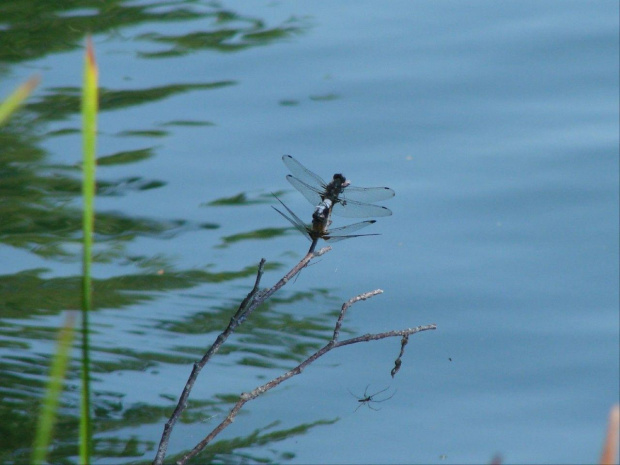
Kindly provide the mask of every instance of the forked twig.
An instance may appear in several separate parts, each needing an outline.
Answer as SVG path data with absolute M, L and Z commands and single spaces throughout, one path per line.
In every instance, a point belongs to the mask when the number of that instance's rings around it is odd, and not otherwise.
M 270 390 L 290 378 L 301 373 L 310 364 L 333 349 L 361 342 L 367 342 L 392 337 L 406 337 L 419 332 L 436 329 L 436 325 L 432 324 L 418 327 L 360 336 L 342 341 L 338 341 L 341 326 L 346 312 L 350 306 L 361 300 L 365 300 L 381 293 L 382 289 L 358 295 L 343 304 L 333 332 L 333 336 L 327 344 L 294 368 L 265 384 L 256 388 L 248 393 L 242 393 L 226 418 L 217 426 L 189 452 L 177 461 L 177 465 L 183 465 L 200 452 L 222 431 L 233 422 L 237 414 L 247 402 Z
M 408 334 L 401 339 L 401 347 L 400 352 L 395 362 L 394 368 L 391 371 L 391 375 L 393 379 L 399 370 L 402 364 L 402 360 L 401 359 L 404 353 L 405 347 L 407 345 L 408 341 Z
M 222 345 L 238 326 L 244 322 L 255 309 L 296 275 L 315 257 L 322 255 L 330 250 L 330 247 L 326 247 L 317 252 L 308 254 L 271 288 L 259 291 L 260 281 L 264 272 L 265 259 L 261 259 L 258 268 L 255 283 L 253 288 L 239 306 L 227 327 L 218 337 L 200 361 L 194 363 L 192 371 L 186 383 L 175 409 L 165 425 L 153 464 L 158 465 L 163 464 L 172 431 L 176 423 L 187 406 L 189 395 L 200 372 Z

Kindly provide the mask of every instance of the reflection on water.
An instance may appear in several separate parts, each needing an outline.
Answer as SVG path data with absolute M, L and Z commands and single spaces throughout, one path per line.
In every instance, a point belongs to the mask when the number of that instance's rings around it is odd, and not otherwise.
M 334 424 L 338 420 L 321 420 L 310 423 L 302 423 L 295 427 L 277 429 L 281 422 L 274 422 L 264 427 L 258 428 L 248 435 L 236 437 L 230 440 L 221 440 L 212 445 L 197 457 L 188 462 L 192 464 L 217 463 L 215 462 L 230 463 L 248 462 L 253 463 L 277 463 L 294 458 L 295 454 L 288 452 L 282 452 L 274 451 L 268 454 L 256 452 L 257 446 L 264 446 L 308 433 L 311 429 L 320 426 Z M 180 459 L 183 454 L 171 455 L 167 456 L 170 462 Z
M 41 398 L 51 358 L 49 354 L 30 350 L 28 341 L 53 341 L 56 336 L 56 328 L 37 324 L 32 313 L 26 324 L 3 322 L 1 329 L 2 350 L 5 354 L 0 365 L 0 383 L 3 398 L 2 415 L 2 438 L 7 441 L 0 451 L 2 462 L 27 459 L 38 405 L 31 400 Z M 272 300 L 261 307 L 246 324 L 240 327 L 233 339 L 220 350 L 216 362 L 228 366 L 248 366 L 284 370 L 301 361 L 325 342 L 324 336 L 331 326 L 324 316 L 300 319 L 292 317 L 287 310 L 292 303 L 314 302 L 328 296 L 324 290 L 311 293 L 297 293 L 288 298 Z M 163 397 L 166 401 L 164 405 L 124 402 L 125 393 L 95 390 L 94 401 L 94 420 L 98 434 L 106 433 L 104 438 L 96 439 L 96 456 L 101 457 L 127 457 L 126 449 L 136 449 L 135 456 L 140 456 L 154 445 L 152 440 L 142 440 L 122 434 L 118 437 L 110 436 L 110 432 L 149 424 L 162 425 L 177 401 L 174 396 Z M 95 283 L 96 306 L 119 309 L 154 297 L 147 291 L 186 288 L 202 282 L 220 282 L 254 275 L 255 267 L 240 272 L 212 274 L 203 272 L 192 272 L 145 276 L 122 276 Z M 94 342 L 92 348 L 92 378 L 136 371 L 148 376 L 147 371 L 163 364 L 177 364 L 190 369 L 192 362 L 204 355 L 204 347 L 178 345 L 156 351 L 101 345 Z M 6 306 L 15 309 L 14 317 L 23 316 L 23 309 L 46 303 L 50 306 L 39 310 L 37 314 L 54 312 L 77 305 L 79 279 L 43 281 L 33 273 L 8 282 L 6 278 L 0 287 L 4 290 L 10 288 L 14 297 Z M 65 397 L 56 437 L 59 442 L 51 457 L 55 464 L 74 454 L 75 439 L 78 435 L 79 367 L 75 360 L 68 376 L 68 392 Z M 153 321 L 152 329 L 172 334 L 189 335 L 211 333 L 226 326 L 238 303 L 232 302 L 224 306 L 216 306 L 181 319 Z M 223 392 L 208 399 L 191 399 L 182 419 L 184 423 L 203 423 L 206 417 L 223 416 L 237 399 L 238 392 L 228 393 Z M 318 422 L 266 433 L 258 431 L 247 437 L 215 444 L 208 454 L 233 454 L 237 448 L 265 443 L 305 432 L 309 428 L 326 422 Z M 108 325 L 100 326 L 95 324 L 92 329 L 95 334 L 109 331 Z M 121 341 L 135 330 L 130 330 L 114 339 Z
M 43 391 L 57 329 L 57 316 L 66 310 L 79 308 L 80 276 L 56 276 L 54 264 L 80 262 L 81 215 L 79 159 L 72 165 L 49 164 L 46 141 L 79 142 L 79 129 L 75 127 L 80 108 L 79 87 L 44 87 L 0 132 L 0 178 L 3 187 L 0 202 L 0 240 L 3 245 L 46 260 L 46 268 L 21 269 L 13 274 L 0 274 L 0 291 L 3 297 L 0 325 L 0 462 L 27 462 L 40 398 Z M 189 1 L 160 5 L 121 1 L 99 2 L 46 2 L 4 1 L 0 7 L 2 26 L 0 30 L 0 62 L 17 64 L 80 49 L 86 32 L 127 40 L 137 25 L 153 28 L 134 37 L 139 48 L 148 44 L 150 49 L 136 52 L 140 58 L 167 59 L 207 49 L 219 52 L 233 52 L 276 43 L 303 32 L 305 23 L 294 19 L 272 27 L 261 19 Z M 138 434 L 142 425 L 163 425 L 177 399 L 161 393 L 159 403 L 126 401 L 127 393 L 98 389 L 99 381 L 128 372 L 143 373 L 162 364 L 176 364 L 188 369 L 204 348 L 178 342 L 171 347 L 152 345 L 138 348 L 130 341 L 152 335 L 159 345 L 166 336 L 213 333 L 225 328 L 239 301 L 231 299 L 227 302 L 207 301 L 202 310 L 185 316 L 155 317 L 128 326 L 112 319 L 94 319 L 92 364 L 94 392 L 95 457 L 125 461 L 135 458 L 150 461 L 155 442 Z M 227 270 L 181 269 L 166 256 L 129 253 L 128 248 L 140 237 L 171 241 L 195 231 L 218 229 L 218 222 L 197 223 L 183 218 L 153 218 L 112 211 L 96 212 L 96 262 L 114 265 L 117 274 L 94 280 L 95 316 L 103 310 L 128 311 L 157 300 L 168 292 L 235 283 L 249 289 L 257 268 L 253 262 Z M 292 302 L 330 300 L 324 290 L 313 294 L 299 294 L 266 303 L 221 352 L 219 357 L 234 366 L 286 368 L 320 345 L 328 325 L 321 316 L 302 321 L 293 319 L 282 309 Z M 226 80 L 142 88 L 100 89 L 100 112 L 123 111 L 183 94 L 221 89 L 237 84 Z M 119 131 L 114 137 L 144 138 L 148 144 L 99 156 L 100 167 L 119 167 L 151 160 L 158 154 L 153 140 L 164 140 L 175 127 L 209 128 L 218 122 L 173 118 L 153 127 Z M 52 463 L 75 463 L 77 454 L 79 387 L 78 365 L 74 362 L 70 371 L 50 458 Z M 287 438 L 334 420 L 324 420 L 281 429 L 276 422 L 237 439 L 218 441 L 201 460 L 258 460 L 263 458 L 238 450 Z M 146 176 L 121 176 L 98 180 L 98 197 L 129 196 L 132 192 L 157 190 L 167 185 L 167 181 Z M 239 393 L 221 392 L 208 399 L 192 399 L 182 419 L 184 423 L 201 423 L 226 411 Z M 222 238 L 222 246 L 229 247 L 245 239 L 272 238 L 284 234 L 282 229 L 258 229 Z M 200 20 L 199 32 L 176 34 L 157 30 L 158 25 Z M 209 205 L 247 206 L 266 199 L 251 199 L 244 192 L 233 198 L 214 200 Z M 113 344 L 97 342 L 102 335 L 113 338 Z M 282 269 L 281 264 L 269 263 L 266 270 Z M 0 77 L 11 68 L 0 68 Z
M 112 90 L 104 88 L 99 89 L 100 96 L 99 107 L 101 112 L 128 108 L 154 102 L 187 92 L 202 90 L 212 90 L 234 85 L 234 81 L 222 81 L 218 82 L 189 84 L 173 84 L 145 89 L 131 90 Z M 79 113 L 80 107 L 80 97 L 81 89 L 73 87 L 47 89 L 49 93 L 40 97 L 37 102 L 27 104 L 26 109 L 36 116 L 35 121 L 48 122 L 62 120 Z
M 305 26 L 303 22 L 294 18 L 276 27 L 270 27 L 261 19 L 243 15 L 212 5 L 204 6 L 191 1 L 170 3 L 163 7 L 158 3 L 138 5 L 124 0 L 113 0 L 102 3 L 98 1 L 88 0 L 80 2 L 79 7 L 73 2 L 61 1 L 52 3 L 39 0 L 29 1 L 26 7 L 22 1 L 3 1 L 0 10 L 3 24 L 11 26 L 0 29 L 0 42 L 4 44 L 0 52 L 0 61 L 17 62 L 35 59 L 54 53 L 66 52 L 80 46 L 86 33 L 101 34 L 105 32 L 123 37 L 126 29 L 138 25 L 201 20 L 200 27 L 207 30 L 179 35 L 172 35 L 159 32 L 151 32 L 138 35 L 137 39 L 147 42 L 167 45 L 166 49 L 155 52 L 141 52 L 142 57 L 161 58 L 182 55 L 203 49 L 212 49 L 220 52 L 235 51 L 268 44 L 302 32 Z
M 267 45 L 300 34 L 306 26 L 303 21 L 293 18 L 278 27 L 268 27 L 263 20 L 243 16 L 230 11 L 220 11 L 207 15 L 212 21 L 211 30 L 175 35 L 156 33 L 141 34 L 138 39 L 160 44 L 164 46 L 163 50 L 152 52 L 140 52 L 139 56 L 145 58 L 160 58 L 177 57 L 201 50 L 215 50 L 221 52 L 234 52 L 261 45 Z

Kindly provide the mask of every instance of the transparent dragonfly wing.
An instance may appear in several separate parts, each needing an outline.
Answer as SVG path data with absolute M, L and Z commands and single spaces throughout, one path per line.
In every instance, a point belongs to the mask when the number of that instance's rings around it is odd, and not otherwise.
M 340 237 L 344 237 L 350 234 L 368 226 L 372 224 L 376 223 L 376 220 L 370 220 L 362 222 L 356 223 L 341 227 L 330 229 L 328 230 L 326 235 L 331 238 Z
M 291 218 L 289 217 L 284 213 L 279 210 L 275 207 L 271 207 L 276 211 L 294 226 L 298 231 L 304 235 L 307 239 L 312 240 L 306 228 L 302 227 Z
M 277 212 L 289 222 L 312 243 L 308 253 L 312 253 L 319 239 L 320 238 L 330 242 L 336 242 L 350 238 L 380 235 L 378 234 L 351 234 L 376 222 L 376 220 L 370 220 L 328 230 L 324 224 L 319 232 L 306 224 L 287 206 L 276 196 L 274 196 L 291 216 L 289 216 L 276 208 L 272 206 Z
M 386 187 L 371 187 L 367 188 L 350 186 L 346 186 L 337 196 L 328 194 L 329 188 L 322 178 L 306 168 L 299 162 L 289 155 L 284 155 L 282 159 L 292 174 L 285 176 L 290 184 L 297 190 L 313 205 L 317 205 L 327 197 L 334 201 L 333 213 L 339 216 L 357 218 L 391 216 L 391 210 L 385 207 L 369 203 L 388 199 L 394 196 L 395 192 L 391 189 Z
M 290 171 L 296 178 L 319 191 L 323 189 L 326 185 L 325 181 L 315 173 L 309 170 L 290 155 L 284 155 L 282 159 L 284 163 Z
M 371 217 L 381 217 L 393 215 L 391 210 L 385 207 L 377 205 L 364 203 L 350 199 L 350 196 L 346 196 L 348 186 L 345 190 L 345 196 L 339 196 L 339 201 L 334 205 L 333 214 L 344 217 L 360 218 Z M 291 185 L 297 189 L 312 205 L 318 205 L 322 198 L 319 191 L 311 186 L 288 174 L 287 179 Z M 377 188 L 383 191 L 384 188 Z M 390 191 L 392 190 L 385 188 Z
M 314 205 L 318 205 L 321 201 L 320 190 L 313 187 L 291 175 L 287 175 L 286 178 L 292 186 L 300 192 L 310 203 Z
M 355 218 L 374 217 L 383 217 L 392 215 L 392 211 L 385 207 L 377 205 L 358 202 L 351 200 L 344 200 L 335 204 L 332 210 L 333 214 L 338 216 Z
M 272 208 L 276 211 L 294 226 L 296 229 L 310 240 L 312 240 L 309 232 L 310 228 L 287 206 L 276 196 L 274 196 L 287 211 L 291 216 L 291 218 L 284 213 L 276 208 L 272 206 Z
M 395 192 L 393 189 L 386 187 L 370 187 L 366 188 L 353 186 L 347 186 L 344 190 L 342 197 L 348 200 L 351 200 L 359 202 L 375 202 L 389 199 L 395 196 Z
M 380 234 L 350 234 L 377 222 L 375 220 L 371 220 L 340 227 L 329 230 L 327 235 L 324 239 L 331 242 L 336 242 L 347 239 L 356 237 L 373 236 Z
M 334 242 L 338 242 L 344 240 L 352 238 L 361 237 L 374 236 L 381 235 L 376 233 L 372 233 L 370 234 L 358 234 L 354 235 L 338 236 L 329 236 L 323 239 L 330 242 L 330 243 Z

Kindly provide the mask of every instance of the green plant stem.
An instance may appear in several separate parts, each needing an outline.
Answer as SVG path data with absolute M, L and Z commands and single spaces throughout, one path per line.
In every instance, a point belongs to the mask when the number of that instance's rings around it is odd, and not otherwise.
M 65 323 L 59 334 L 57 347 L 51 365 L 50 376 L 42 406 L 38 419 L 31 459 L 31 464 L 41 464 L 45 462 L 47 453 L 51 439 L 60 397 L 62 390 L 69 359 L 69 354 L 74 336 L 74 312 L 69 312 L 66 317 Z
M 92 308 L 92 288 L 91 271 L 94 222 L 96 139 L 98 103 L 98 72 L 91 38 L 87 37 L 82 104 L 83 134 L 83 196 L 84 200 L 83 213 L 83 273 L 82 280 L 83 284 L 82 293 L 82 387 L 80 425 L 80 463 L 89 463 L 92 450 L 92 426 L 90 408 L 91 403 L 90 382 L 89 315 Z
M 9 117 L 23 102 L 31 93 L 38 84 L 40 79 L 37 75 L 30 78 L 11 93 L 0 105 L 0 126 L 2 126 Z

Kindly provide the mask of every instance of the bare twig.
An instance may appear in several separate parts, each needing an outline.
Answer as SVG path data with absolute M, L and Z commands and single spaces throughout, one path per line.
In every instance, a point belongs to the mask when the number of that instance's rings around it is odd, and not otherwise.
M 315 253 L 309 253 L 281 279 L 272 287 L 262 291 L 258 290 L 264 270 L 265 259 L 261 259 L 258 268 L 254 287 L 241 303 L 226 329 L 222 332 L 200 361 L 195 363 L 174 411 L 165 425 L 160 442 L 153 464 L 158 465 L 163 464 L 171 434 L 174 427 L 187 405 L 187 400 L 199 373 L 221 346 L 240 324 L 244 322 L 253 311 L 303 269 L 314 257 L 322 255 L 332 249 L 326 247 Z
M 341 311 L 336 323 L 333 335 L 329 342 L 323 347 L 294 368 L 280 376 L 256 388 L 248 393 L 242 393 L 239 399 L 233 407 L 226 418 L 189 452 L 178 461 L 177 465 L 183 465 L 200 452 L 222 431 L 233 422 L 237 414 L 247 402 L 270 390 L 292 377 L 301 373 L 310 364 L 333 349 L 361 342 L 367 342 L 392 337 L 406 337 L 419 332 L 436 329 L 436 325 L 432 324 L 418 327 L 360 336 L 342 341 L 337 341 L 344 316 L 349 307 L 360 300 L 365 300 L 381 293 L 381 289 L 361 294 L 349 300 L 342 306 Z
M 401 347 L 400 352 L 395 362 L 394 368 L 391 371 L 391 375 L 393 379 L 394 377 L 400 369 L 402 363 L 401 359 L 404 353 L 405 347 L 407 345 L 408 341 L 408 336 L 404 336 L 401 340 Z
M 351 299 L 343 304 L 337 321 L 335 327 L 333 335 L 332 340 L 337 341 L 339 336 L 340 330 L 347 310 L 355 303 L 361 300 L 366 300 L 376 295 L 383 293 L 383 290 L 377 288 L 376 290 L 369 292 L 361 294 Z

